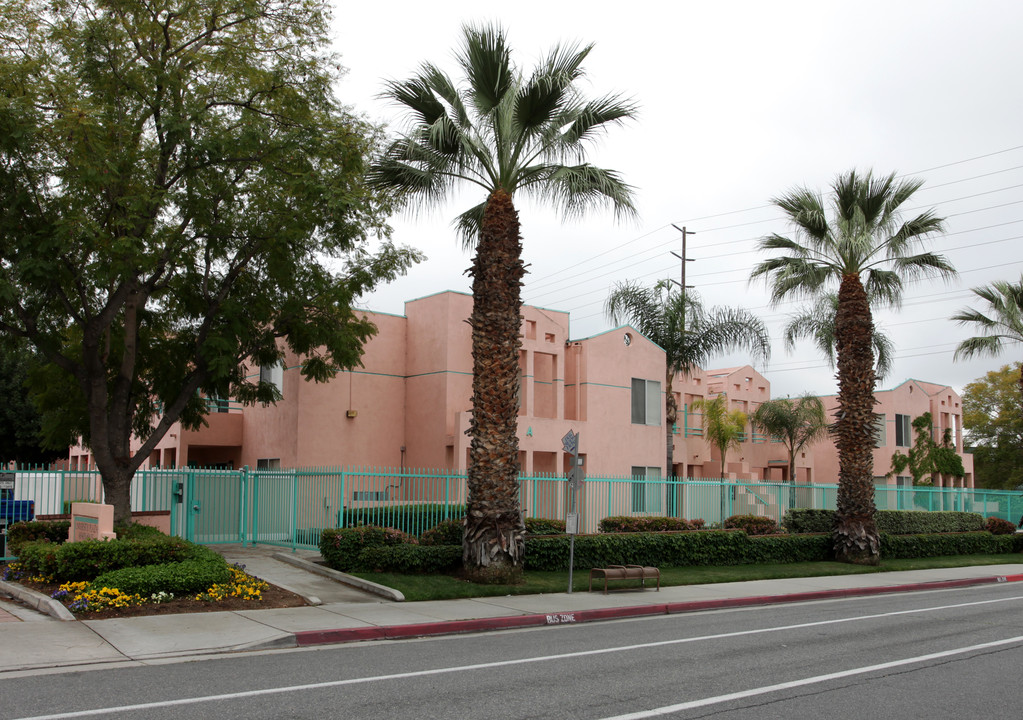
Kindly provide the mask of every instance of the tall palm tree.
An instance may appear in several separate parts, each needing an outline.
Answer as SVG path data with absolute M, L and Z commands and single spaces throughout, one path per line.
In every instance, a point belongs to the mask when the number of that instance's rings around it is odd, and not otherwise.
M 595 206 L 610 206 L 618 216 L 635 214 L 631 189 L 614 171 L 597 168 L 584 161 L 590 143 L 634 115 L 635 105 L 614 94 L 588 101 L 578 87 L 584 75 L 582 65 L 593 46 L 555 47 L 527 77 L 514 62 L 502 27 L 466 25 L 456 59 L 464 76 L 457 84 L 437 66 L 427 63 L 409 80 L 389 82 L 384 94 L 404 109 L 408 125 L 370 172 L 375 185 L 393 190 L 398 201 L 428 205 L 440 204 L 458 185 L 477 186 L 485 195 L 483 201 L 463 212 L 455 221 L 465 247 L 477 251 L 471 269 L 473 300 L 472 318 L 473 389 L 467 509 L 463 554 L 465 566 L 483 578 L 522 568 L 524 530 L 518 506 L 518 416 L 521 286 L 524 270 L 518 215 L 512 198 L 519 191 L 550 203 L 572 216 Z
M 778 398 L 766 401 L 758 406 L 752 414 L 751 421 L 754 426 L 762 428 L 771 437 L 779 439 L 785 446 L 788 452 L 788 482 L 795 483 L 795 455 L 804 448 L 824 438 L 828 431 L 828 423 L 824 406 L 819 398 L 810 394 L 805 394 L 795 399 L 787 398 Z
M 962 325 L 973 324 L 983 335 L 972 337 L 960 343 L 955 352 L 954 359 L 967 358 L 977 355 L 997 356 L 1003 348 L 1004 344 L 1023 343 L 1023 274 L 1019 283 L 1014 284 L 1008 281 L 997 281 L 988 286 L 973 288 L 973 293 L 987 302 L 989 307 L 986 313 L 969 308 L 963 309 L 952 318 Z M 1021 398 L 1023 404 L 1023 366 L 1021 366 L 1021 373 L 1019 382 Z
M 827 292 L 818 297 L 812 305 L 802 309 L 791 316 L 784 329 L 783 334 L 786 350 L 791 351 L 795 349 L 798 339 L 811 339 L 833 370 L 836 364 L 836 345 L 835 322 L 838 306 L 838 292 Z M 872 340 L 872 346 L 875 358 L 875 376 L 878 381 L 882 380 L 891 372 L 895 351 L 894 344 L 888 335 L 874 326 Z
M 822 195 L 804 188 L 795 189 L 772 201 L 784 212 L 795 233 L 793 239 L 775 233 L 761 240 L 759 249 L 786 253 L 757 264 L 750 278 L 767 278 L 773 304 L 793 296 L 818 298 L 837 287 L 838 303 L 834 321 L 839 391 L 837 420 L 832 427 L 839 455 L 838 500 L 834 535 L 836 558 L 842 561 L 875 565 L 879 562 L 879 537 L 874 519 L 873 452 L 875 371 L 871 346 L 874 333 L 871 305 L 897 307 L 901 301 L 903 281 L 934 275 L 949 279 L 955 276 L 955 270 L 943 256 L 918 249 L 927 236 L 943 230 L 943 222 L 931 209 L 904 221 L 900 209 L 922 185 L 922 181 L 896 178 L 894 174 L 881 177 L 849 171 L 834 180 L 829 199 L 831 218 Z
M 707 311 L 694 293 L 672 292 L 669 281 L 662 281 L 649 288 L 633 282 L 618 283 L 606 301 L 605 311 L 614 324 L 628 323 L 664 350 L 666 357 L 666 476 L 672 475 L 674 457 L 673 428 L 677 420 L 678 408 L 673 392 L 673 379 L 676 374 L 687 375 L 706 364 L 713 356 L 735 350 L 747 350 L 758 360 L 766 361 L 770 355 L 770 336 L 761 319 L 743 309 L 715 307 Z

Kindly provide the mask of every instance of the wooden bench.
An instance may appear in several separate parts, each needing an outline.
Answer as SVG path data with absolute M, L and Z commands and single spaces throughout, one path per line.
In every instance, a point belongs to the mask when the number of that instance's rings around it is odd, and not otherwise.
M 657 583 L 656 588 L 659 592 L 660 580 L 660 573 L 658 568 L 635 565 L 612 565 L 605 568 L 594 568 L 590 570 L 589 591 L 592 591 L 593 581 L 595 577 L 604 579 L 604 594 L 608 593 L 608 580 L 631 580 L 636 579 L 640 580 L 640 587 L 645 588 L 645 579 L 656 579 Z

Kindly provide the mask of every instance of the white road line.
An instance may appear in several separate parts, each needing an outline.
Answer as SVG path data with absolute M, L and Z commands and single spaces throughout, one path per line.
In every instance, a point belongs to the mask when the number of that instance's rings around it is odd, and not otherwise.
M 1023 635 L 1001 640 L 929 654 L 807 678 L 728 694 L 691 701 L 663 707 L 604 718 L 601 720 L 637 720 L 670 714 L 685 710 L 698 708 L 750 697 L 826 682 L 832 680 L 924 662 L 1017 643 L 1023 643 Z
M 59 720 L 107 715 L 114 713 L 164 708 L 313 690 L 454 673 L 569 659 L 705 641 L 754 635 L 914 614 L 1022 600 L 1023 596 L 1011 597 L 843 618 L 661 641 L 594 650 L 452 667 L 272 688 L 93 709 L 19 718 L 12 720 Z M 820 678 L 842 677 L 846 674 L 856 674 L 890 666 L 880 665 L 864 669 L 857 669 Z M 895 662 L 893 666 L 944 655 L 939 654 Z M 1009 644 L 1023 639 L 1019 637 L 996 642 L 989 645 Z M 693 702 L 709 704 L 728 701 L 714 698 Z M 652 717 L 646 714 L 620 716 L 614 719 Z M 952 654 L 968 652 L 971 648 L 947 651 Z M 772 690 L 756 689 L 745 693 L 755 694 Z M 732 696 L 720 696 L 729 699 L 747 696 L 741 693 Z M 770 688 L 783 689 L 791 684 L 782 684 Z M 675 710 L 655 711 L 650 711 L 655 715 Z M 699 707 L 686 703 L 684 707 Z

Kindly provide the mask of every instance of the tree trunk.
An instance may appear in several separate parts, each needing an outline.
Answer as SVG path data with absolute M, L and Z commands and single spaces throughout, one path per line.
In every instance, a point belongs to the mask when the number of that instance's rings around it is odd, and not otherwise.
M 519 507 L 518 488 L 519 463 L 517 430 L 520 390 L 521 281 L 524 274 L 518 217 L 509 194 L 498 189 L 489 197 L 481 229 L 478 248 L 470 273 L 473 277 L 473 309 L 470 321 L 472 329 L 473 379 L 472 416 L 468 432 L 471 436 L 466 523 L 463 547 L 463 560 L 466 570 L 477 579 L 501 582 L 521 571 L 524 554 L 524 526 Z
M 876 566 L 880 560 L 880 541 L 874 518 L 873 448 L 875 431 L 874 408 L 874 361 L 871 343 L 873 328 L 869 303 L 858 274 L 843 276 L 839 292 L 839 302 L 836 317 L 836 338 L 839 391 L 837 420 L 833 429 L 839 460 L 836 523 L 833 534 L 837 561 Z

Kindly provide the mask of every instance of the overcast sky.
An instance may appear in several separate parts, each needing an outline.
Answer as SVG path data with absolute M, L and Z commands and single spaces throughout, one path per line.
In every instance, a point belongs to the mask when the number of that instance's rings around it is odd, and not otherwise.
M 580 339 L 611 329 L 602 306 L 615 281 L 633 280 L 648 284 L 680 273 L 681 235 L 671 224 L 696 232 L 688 239 L 688 279 L 707 305 L 740 305 L 762 316 L 772 333 L 773 353 L 768 365 L 756 367 L 771 381 L 773 396 L 836 393 L 834 373 L 807 343 L 787 354 L 780 333 L 794 305 L 770 308 L 765 285 L 748 285 L 749 270 L 765 256 L 754 249 L 760 236 L 789 230 L 769 200 L 795 186 L 824 190 L 837 174 L 853 169 L 910 175 L 926 181 L 910 209 L 934 208 L 947 219 L 948 233 L 931 242 L 961 273 L 957 282 L 930 281 L 908 287 L 901 311 L 879 313 L 874 320 L 896 340 L 895 371 L 878 386 L 889 389 L 910 378 L 962 386 L 1023 354 L 1018 344 L 999 357 L 952 363 L 953 348 L 972 333 L 947 319 L 974 301 L 969 289 L 1000 279 L 1018 281 L 1023 273 L 1023 55 L 1023 2 L 1000 2 L 781 2 L 569 3 L 527 0 L 495 6 L 478 2 L 409 3 L 400 1 L 337 5 L 335 23 L 336 48 L 349 72 L 337 91 L 343 100 L 379 123 L 396 123 L 396 109 L 378 98 L 383 80 L 408 78 L 424 60 L 458 73 L 451 58 L 464 22 L 497 21 L 506 26 L 517 62 L 528 70 L 551 45 L 569 42 L 596 43 L 587 63 L 586 91 L 592 96 L 621 91 L 640 105 L 638 120 L 613 131 L 590 156 L 593 164 L 618 170 L 635 189 L 640 218 L 620 225 L 607 212 L 564 223 L 552 211 L 518 201 L 528 274 L 523 292 L 526 303 L 571 313 L 571 338 Z M 420 248 L 430 257 L 405 277 L 363 299 L 366 308 L 402 315 L 405 301 L 448 289 L 469 292 L 469 255 L 462 251 L 449 223 L 455 215 L 483 198 L 468 194 L 431 213 L 393 218 L 394 240 Z M 742 356 L 727 356 L 710 363 L 713 368 L 745 363 Z

